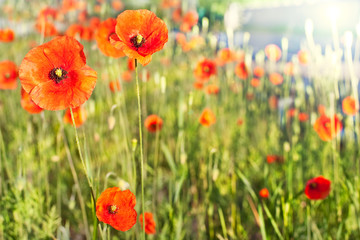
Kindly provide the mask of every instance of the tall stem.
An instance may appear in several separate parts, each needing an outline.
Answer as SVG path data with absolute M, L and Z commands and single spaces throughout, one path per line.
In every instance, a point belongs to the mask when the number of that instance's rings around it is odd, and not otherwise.
M 73 112 L 71 107 L 70 106 L 70 111 L 74 129 L 75 132 L 75 136 L 78 150 L 80 159 L 83 167 L 84 172 L 86 176 L 91 193 L 93 204 L 93 209 L 94 225 L 93 240 L 96 240 L 97 234 L 97 226 L 96 207 L 96 200 L 93 188 L 92 183 L 89 176 L 82 154 L 81 148 L 76 126 Z
M 145 231 L 145 213 L 144 188 L 144 160 L 143 153 L 142 134 L 142 128 L 141 111 L 141 107 L 140 90 L 138 76 L 138 68 L 137 59 L 135 59 L 135 68 L 136 84 L 137 94 L 138 110 L 139 128 L 139 132 L 140 152 L 140 156 L 141 176 L 141 195 L 143 222 L 142 227 L 143 225 L 142 232 L 142 239 L 146 240 Z

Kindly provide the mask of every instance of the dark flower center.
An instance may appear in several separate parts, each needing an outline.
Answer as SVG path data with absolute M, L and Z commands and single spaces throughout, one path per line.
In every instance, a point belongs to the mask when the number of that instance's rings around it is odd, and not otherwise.
M 9 73 L 5 73 L 5 78 L 8 79 L 10 78 L 11 74 Z
M 110 42 L 111 35 L 112 36 L 117 34 L 114 32 L 113 32 L 109 34 L 108 37 L 108 41 Z
M 204 66 L 203 70 L 204 70 L 205 73 L 209 73 L 210 71 L 210 70 L 209 66 Z
M 145 43 L 145 39 L 144 37 L 140 35 L 137 35 L 133 37 L 130 40 L 130 41 L 136 49 L 136 50 L 140 47 Z
M 316 189 L 318 184 L 314 182 L 310 184 L 310 189 Z
M 108 212 L 111 214 L 116 214 L 118 209 L 116 205 L 110 205 L 108 208 Z
M 53 80 L 57 83 L 61 83 L 59 82 L 62 81 L 62 80 L 67 78 L 68 76 L 67 77 L 68 72 L 65 70 L 61 68 L 56 68 L 52 69 L 49 73 L 49 78 Z

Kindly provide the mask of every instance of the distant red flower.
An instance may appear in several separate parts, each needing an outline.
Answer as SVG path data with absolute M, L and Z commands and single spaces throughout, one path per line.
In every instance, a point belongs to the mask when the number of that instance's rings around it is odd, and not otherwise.
M 322 176 L 321 176 L 308 180 L 308 182 L 306 184 L 305 190 L 304 192 L 308 199 L 313 200 L 320 200 L 324 199 L 329 195 L 331 186 L 331 181 L 327 179 Z
M 135 70 L 135 60 L 132 58 L 128 58 L 128 70 L 133 71 Z
M 93 40 L 95 35 L 94 36 L 94 31 L 93 27 L 89 26 L 82 26 L 82 30 L 80 34 L 80 38 L 83 40 L 87 41 L 91 41 Z
M 75 108 L 83 104 L 90 96 L 95 86 L 98 73 L 86 65 L 86 58 L 83 51 L 83 47 L 78 41 L 71 37 L 64 36 L 58 37 L 46 43 L 34 48 L 27 53 L 20 66 L 19 71 L 19 76 L 22 86 L 26 92 L 30 94 L 31 99 L 40 107 L 47 110 L 62 110 L 70 107 Z
M 153 53 L 160 51 L 168 40 L 168 30 L 166 24 L 152 12 L 143 8 L 142 10 L 127 10 L 118 15 L 115 29 L 116 35 L 111 35 L 110 38 L 111 43 L 117 48 L 125 53 L 128 57 L 136 59 L 144 66 L 148 64 L 151 60 Z
M 0 64 L 0 89 L 16 89 L 17 85 L 17 79 L 18 73 L 16 64 L 10 61 L 1 61 Z
M 300 64 L 306 65 L 309 61 L 309 53 L 307 51 L 303 50 L 299 50 L 297 55 L 298 57 L 298 61 L 299 59 Z
M 122 80 L 126 81 L 127 82 L 131 82 L 133 77 L 131 71 L 127 70 L 123 72 L 121 76 Z
M 65 33 L 65 35 L 72 37 L 80 37 L 83 30 L 83 26 L 79 24 L 74 24 L 70 25 L 67 29 Z
M 121 11 L 124 7 L 124 6 L 121 0 L 112 0 L 111 4 L 112 8 L 116 11 Z
M 284 74 L 288 76 L 293 76 L 294 74 L 294 64 L 292 62 L 288 62 L 288 64 L 287 62 L 284 68 Z
M 281 57 L 281 50 L 277 45 L 273 44 L 270 44 L 265 47 L 265 54 L 269 60 L 277 62 L 275 61 L 278 61 Z
M 293 108 L 292 108 L 288 109 L 288 110 L 286 114 L 287 118 L 293 118 L 297 113 L 297 109 Z
M 109 87 L 112 92 L 117 92 L 121 91 L 121 86 L 120 81 L 116 80 L 115 81 L 111 81 L 109 84 Z
M 152 213 L 148 212 L 145 212 L 145 233 L 150 234 L 155 234 L 156 232 L 156 228 L 155 230 L 156 225 L 155 221 L 154 221 Z M 141 226 L 142 230 L 143 228 L 143 216 L 141 213 L 139 219 Z
M 37 18 L 35 26 L 36 29 L 39 33 L 44 34 L 45 37 L 54 36 L 58 35 L 58 32 L 53 22 L 57 17 L 58 12 L 57 10 L 53 8 L 47 7 L 40 11 L 40 12 Z
M 85 122 L 87 118 L 87 114 L 85 109 L 84 108 L 80 106 L 81 107 L 74 108 L 72 109 L 74 117 L 76 127 L 80 127 Z M 64 116 L 63 121 L 68 124 L 73 125 L 70 109 L 67 109 Z
M 238 63 L 235 67 L 235 73 L 240 79 L 245 80 L 248 78 L 248 70 L 246 66 L 245 62 L 242 62 Z
M 308 120 L 309 119 L 309 115 L 307 113 L 301 112 L 298 114 L 298 118 L 300 122 L 304 122 Z
M 208 108 L 206 108 L 202 113 L 199 119 L 200 124 L 202 124 L 204 126 L 208 127 L 212 125 L 216 122 L 216 118 L 213 112 Z
M 31 99 L 29 94 L 22 89 L 21 90 L 21 106 L 28 112 L 32 114 L 37 114 L 43 111 L 43 109 L 36 105 Z
M 234 52 L 228 48 L 224 48 L 220 50 L 219 50 L 217 54 L 217 58 L 216 61 L 218 65 L 222 66 L 226 64 L 234 61 L 236 57 Z
M 240 117 L 237 121 L 237 125 L 240 126 L 244 123 L 244 120 L 241 118 Z
M 343 128 L 342 124 L 338 118 L 336 114 L 335 114 L 332 119 L 328 117 L 325 115 L 321 115 L 316 121 L 314 125 L 314 129 L 322 140 L 325 141 L 329 141 L 335 137 L 342 129 Z M 332 120 L 334 125 L 332 128 Z
M 135 225 L 137 218 L 137 214 L 134 208 L 136 204 L 136 199 L 134 194 L 129 190 L 121 191 L 119 187 L 107 188 L 104 192 L 103 191 L 97 200 L 96 205 L 96 215 L 99 220 L 100 221 L 110 225 L 114 228 L 121 231 L 126 231 L 130 229 Z
M 253 78 L 250 82 L 251 86 L 254 86 L 252 87 L 257 88 L 260 84 L 260 80 L 257 78 Z
M 269 78 L 270 82 L 274 85 L 279 85 L 283 83 L 283 78 L 281 74 L 277 73 L 271 73 L 269 76 Z
M 268 100 L 269 105 L 270 109 L 277 109 L 278 105 L 278 98 L 275 96 L 270 96 Z
M 358 110 L 356 108 L 356 99 L 351 96 L 347 96 L 349 97 L 344 98 L 342 102 L 342 109 L 345 114 L 350 116 L 354 116 L 357 112 Z
M 179 6 L 180 5 L 180 1 L 178 0 L 162 0 L 161 2 L 161 6 L 163 9 L 170 8 L 174 8 Z
M 0 42 L 12 42 L 14 40 L 15 36 L 15 34 L 13 30 L 9 28 L 4 28 L 6 29 L 0 29 Z
M 318 104 L 318 113 L 321 115 L 326 115 L 326 109 L 324 105 L 320 104 L 319 106 Z
M 199 61 L 194 71 L 194 73 L 195 77 L 199 80 L 206 81 L 208 81 L 210 77 L 217 74 L 217 72 L 216 65 L 214 61 L 207 59 L 206 59 Z
M 260 190 L 259 193 L 260 197 L 263 198 L 268 198 L 269 196 L 269 192 L 267 188 L 264 188 Z
M 283 156 L 275 155 L 268 155 L 266 159 L 268 164 L 277 163 L 282 163 L 284 162 L 284 158 Z
M 256 66 L 253 71 L 253 73 L 255 77 L 259 78 L 263 77 L 265 72 L 264 70 L 265 69 L 259 66 Z
M 214 84 L 209 84 L 211 85 L 206 86 L 205 91 L 207 94 L 212 94 L 216 95 L 218 94 L 220 90 L 218 86 Z
M 108 19 L 100 23 L 100 24 L 97 30 L 95 37 L 97 44 L 100 50 L 104 55 L 116 58 L 121 57 L 126 55 L 120 50 L 114 47 L 110 42 L 110 36 L 117 33 L 115 33 L 116 19 L 112 18 L 108 18 Z
M 200 80 L 198 80 L 194 82 L 193 85 L 195 89 L 199 90 L 203 88 L 204 82 Z
M 162 129 L 163 124 L 163 120 L 158 116 L 154 114 L 150 115 L 145 119 L 144 124 L 146 128 L 148 131 L 153 133 Z
M 197 12 L 195 11 L 190 11 L 186 13 L 182 19 L 182 22 L 180 26 L 180 30 L 183 32 L 189 32 L 192 28 L 194 26 L 198 23 L 199 16 Z

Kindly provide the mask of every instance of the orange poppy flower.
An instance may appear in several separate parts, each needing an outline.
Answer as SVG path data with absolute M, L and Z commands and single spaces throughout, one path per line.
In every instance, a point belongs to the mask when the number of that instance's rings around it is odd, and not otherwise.
M 112 81 L 109 83 L 109 87 L 112 92 L 117 92 L 121 91 L 121 86 L 120 81 L 116 80 L 117 81 Z
M 308 52 L 304 50 L 300 50 L 297 55 L 298 59 L 300 63 L 301 64 L 306 65 L 309 61 L 309 54 Z
M 194 26 L 198 23 L 199 16 L 197 12 L 195 11 L 190 11 L 185 14 L 186 15 L 182 18 L 182 22 L 180 26 L 180 30 L 183 32 L 189 32 L 192 28 Z
M 240 117 L 237 121 L 237 125 L 240 126 L 244 123 L 244 120 L 241 118 Z
M 324 105 L 320 104 L 319 106 L 318 104 L 318 113 L 321 115 L 326 115 L 326 109 Z
M 21 91 L 21 106 L 28 112 L 32 114 L 37 114 L 43 111 L 43 109 L 36 105 L 31 99 L 29 94 L 22 88 Z
M 9 28 L 4 28 L 6 29 L 0 29 L 0 42 L 12 42 L 14 40 L 15 36 L 15 34 L 13 30 Z
M 224 49 L 219 50 L 217 54 L 217 58 L 216 60 L 218 65 L 223 66 L 226 64 L 234 61 L 236 57 L 235 58 L 235 53 L 228 48 L 224 48 Z
M 47 110 L 62 110 L 70 107 L 75 108 L 83 104 L 90 96 L 96 84 L 97 74 L 93 69 L 86 65 L 86 58 L 83 51 L 83 47 L 78 41 L 71 37 L 65 36 L 58 37 L 46 43 L 34 48 L 27 53 L 20 66 L 19 71 L 19 76 L 22 86 L 26 92 L 30 94 L 31 99 L 40 107 Z
M 154 221 L 152 213 L 148 212 L 145 212 L 145 233 L 150 234 L 155 234 L 156 232 L 156 228 L 155 230 L 156 225 L 155 221 Z M 141 226 L 142 230 L 143 228 L 143 216 L 141 213 L 139 219 Z
M 45 37 L 54 36 L 58 35 L 58 32 L 53 22 L 57 17 L 57 10 L 53 8 L 47 7 L 40 11 L 40 12 L 37 18 L 35 26 L 36 29 L 39 33 L 44 34 Z
M 122 191 L 117 186 L 112 188 L 108 188 L 103 192 L 101 194 L 97 200 L 96 205 L 96 215 L 99 220 L 100 221 L 110 225 L 114 228 L 121 231 L 126 231 L 130 229 L 135 225 L 137 218 L 137 214 L 134 208 L 136 204 L 136 199 L 134 194 L 129 190 Z
M 260 197 L 263 198 L 268 198 L 269 196 L 269 192 L 267 188 L 264 188 L 260 190 L 259 193 Z
M 62 3 L 61 11 L 65 14 L 66 13 L 69 11 L 78 9 L 79 4 L 78 1 L 79 0 L 63 0 Z
M 83 28 L 83 26 L 79 24 L 73 24 L 69 26 L 65 33 L 65 35 L 72 37 L 76 37 L 79 36 L 80 38 Z
M 297 113 L 297 109 L 293 108 L 292 108 L 288 110 L 286 114 L 287 118 L 293 118 Z
M 17 68 L 16 64 L 10 61 L 3 61 L 1 62 L 0 63 L 0 89 L 16 89 L 17 85 L 17 80 L 16 80 L 18 75 Z
M 268 155 L 266 159 L 268 164 L 277 163 L 282 163 L 284 162 L 284 158 L 283 156 L 275 155 Z
M 275 96 L 270 96 L 268 100 L 269 105 L 270 109 L 277 109 L 278 105 L 278 98 Z
M 81 107 L 74 108 L 72 109 L 74 117 L 75 122 L 75 126 L 78 127 L 79 127 L 85 122 L 87 118 L 87 114 L 85 109 L 84 108 L 80 106 Z M 67 109 L 64 116 L 63 121 L 68 124 L 73 125 L 70 109 Z
M 237 64 L 235 68 L 235 73 L 240 79 L 245 80 L 248 78 L 248 72 L 247 68 L 245 64 L 245 62 L 241 62 Z
M 112 0 L 111 4 L 112 8 L 116 11 L 121 11 L 124 7 L 124 5 L 121 0 Z
M 204 59 L 197 63 L 197 65 L 194 71 L 194 73 L 195 77 L 199 80 L 206 81 L 208 81 L 211 76 L 217 74 L 217 70 L 216 65 L 214 61 L 208 59 Z
M 195 89 L 200 90 L 203 88 L 204 82 L 200 80 L 198 80 L 194 82 L 193 85 Z
M 180 7 L 178 8 L 176 8 L 172 13 L 172 20 L 176 23 L 180 23 L 182 19 L 182 11 Z
M 200 124 L 202 124 L 204 126 L 208 127 L 212 125 L 216 122 L 216 118 L 213 112 L 208 108 L 207 108 L 203 110 L 199 119 Z
M 252 86 L 256 88 L 260 85 L 260 80 L 257 78 L 253 78 L 250 83 L 251 85 Z
M 300 122 L 304 122 L 308 120 L 309 119 L 309 115 L 306 113 L 301 112 L 298 114 L 298 118 Z
M 316 121 L 314 125 L 314 129 L 322 140 L 325 141 L 329 141 L 335 137 L 341 131 L 343 127 L 342 124 L 338 118 L 337 115 L 334 115 L 333 119 L 330 118 L 325 115 L 321 115 Z M 330 125 L 332 125 L 331 121 L 335 122 L 333 127 Z
M 110 42 L 110 36 L 117 33 L 115 33 L 116 19 L 112 18 L 108 18 L 108 19 L 102 22 L 99 26 L 96 33 L 95 38 L 98 46 L 100 50 L 104 55 L 116 58 L 121 57 L 125 55 L 122 51 L 114 47 Z
M 152 12 L 143 8 L 142 10 L 127 10 L 118 15 L 115 29 L 116 35 L 111 35 L 110 38 L 111 43 L 117 48 L 124 52 L 128 57 L 136 59 L 144 66 L 148 64 L 151 60 L 153 53 L 160 51 L 168 40 L 168 30 L 165 23 Z
M 128 71 L 124 71 L 121 76 L 122 80 L 126 81 L 127 82 L 131 82 L 133 77 L 131 71 L 127 70 Z
M 277 45 L 273 44 L 270 44 L 265 47 L 265 54 L 269 60 L 277 62 L 275 61 L 278 61 L 280 59 L 282 54 L 281 55 L 281 50 Z
M 168 8 L 174 8 L 179 6 L 180 5 L 180 1 L 178 0 L 162 0 L 161 3 L 161 8 L 165 9 Z
M 342 109 L 344 113 L 350 116 L 354 116 L 357 112 L 356 105 L 356 99 L 351 96 L 347 96 L 349 97 L 344 98 L 342 102 Z
M 134 71 L 135 69 L 135 60 L 132 58 L 128 58 L 128 70 L 130 71 Z
M 208 94 L 212 94 L 216 95 L 218 94 L 220 90 L 218 86 L 214 84 L 212 84 L 208 85 L 205 89 L 205 92 Z
M 146 128 L 148 131 L 153 133 L 162 129 L 163 124 L 163 120 L 158 116 L 154 114 L 150 115 L 145 119 L 144 124 Z
M 83 40 L 87 41 L 91 41 L 93 40 L 95 35 L 94 34 L 94 29 L 90 26 L 82 26 L 82 30 L 80 34 L 80 38 Z
M 293 76 L 294 74 L 294 64 L 292 62 L 288 62 L 288 64 L 287 62 L 284 68 L 284 74 L 288 76 Z
M 274 85 L 279 85 L 283 83 L 283 78 L 281 74 L 277 73 L 271 73 L 269 76 L 269 78 L 270 82 Z
M 265 72 L 264 70 L 265 69 L 259 66 L 256 66 L 253 71 L 254 76 L 258 78 L 262 78 L 263 77 Z
M 308 199 L 313 200 L 320 200 L 324 199 L 329 195 L 331 186 L 331 181 L 321 176 L 314 178 L 307 181 L 306 186 L 304 192 Z

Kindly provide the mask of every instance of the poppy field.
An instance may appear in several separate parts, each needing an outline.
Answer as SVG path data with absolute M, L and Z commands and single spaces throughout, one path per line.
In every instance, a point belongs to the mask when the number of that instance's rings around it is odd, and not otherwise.
M 0 240 L 17 239 L 100 239 L 104 240 L 163 239 L 207 239 L 211 240 L 260 239 L 328 239 L 360 239 L 360 148 L 359 89 L 360 23 L 357 31 L 336 32 L 336 22 L 328 22 L 334 33 L 330 44 L 323 47 L 312 37 L 317 28 L 310 19 L 305 22 L 301 45 L 295 53 L 284 36 L 279 43 L 270 42 L 258 51 L 248 42 L 252 35 L 228 24 L 236 17 L 228 7 L 215 11 L 207 1 L 156 0 L 139 2 L 115 0 L 12 1 L 0 1 L 0 160 Z M 213 1 L 218 5 L 229 5 L 229 1 Z

